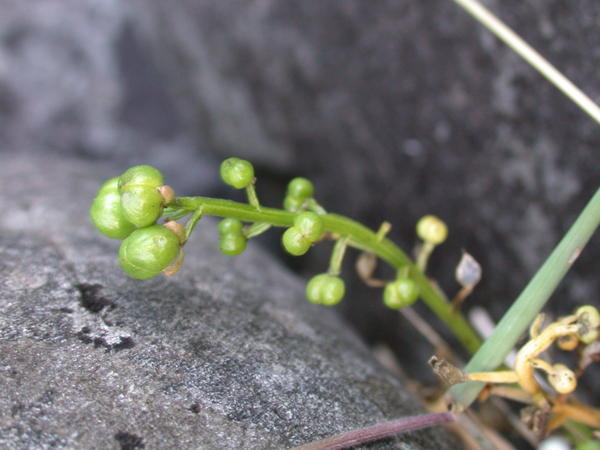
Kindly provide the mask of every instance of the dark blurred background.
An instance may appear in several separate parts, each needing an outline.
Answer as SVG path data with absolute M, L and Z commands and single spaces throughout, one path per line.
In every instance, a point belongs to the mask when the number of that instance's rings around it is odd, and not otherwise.
M 160 167 L 179 194 L 232 195 L 218 180 L 218 162 L 229 155 L 247 158 L 257 166 L 259 196 L 266 205 L 280 204 L 287 179 L 298 174 L 314 179 L 319 201 L 329 210 L 346 214 L 376 229 L 384 219 L 394 224 L 390 236 L 409 252 L 415 244 L 414 223 L 425 213 L 434 213 L 449 223 L 450 240 L 435 252 L 430 271 L 450 294 L 458 290 L 452 274 L 464 248 L 483 266 L 483 281 L 464 307 L 483 306 L 497 321 L 599 186 L 600 127 L 450 0 L 328 1 L 257 0 L 253 1 L 125 1 L 40 0 L 24 2 L 0 0 L 0 162 L 15 153 L 43 151 L 114 163 L 122 168 L 142 162 Z M 600 3 L 594 0 L 492 1 L 484 2 L 593 99 L 600 100 L 599 64 L 600 60 Z M 427 345 L 417 346 L 413 328 L 381 306 L 381 291 L 364 288 L 354 279 L 346 301 L 338 308 L 370 343 L 387 342 L 405 360 L 422 364 L 430 355 Z M 562 314 L 583 303 L 598 303 L 600 246 L 596 235 L 548 306 L 551 313 Z M 287 259 L 277 247 L 277 234 L 264 244 L 304 277 L 325 269 L 328 253 L 322 246 L 301 260 Z

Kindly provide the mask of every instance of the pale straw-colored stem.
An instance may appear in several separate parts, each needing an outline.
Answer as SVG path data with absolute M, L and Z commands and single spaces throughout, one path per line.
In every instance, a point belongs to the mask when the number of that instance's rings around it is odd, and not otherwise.
M 549 81 L 598 123 L 600 124 L 600 108 L 583 92 L 526 42 L 493 14 L 476 0 L 453 0 L 468 12 L 479 22 L 523 58 L 528 63 L 545 77 Z

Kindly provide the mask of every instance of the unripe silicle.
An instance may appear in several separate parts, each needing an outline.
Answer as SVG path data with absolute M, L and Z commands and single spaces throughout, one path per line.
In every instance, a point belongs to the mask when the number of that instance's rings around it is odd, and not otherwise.
M 301 198 L 295 197 L 289 195 L 284 198 L 284 200 L 283 205 L 285 210 L 292 212 L 296 212 L 302 209 L 303 206 L 305 202 L 305 199 Z
M 158 219 L 162 213 L 163 206 L 165 201 L 158 188 L 164 185 L 162 174 L 156 169 L 150 166 L 143 165 L 130 168 L 119 177 L 119 190 L 121 194 L 121 203 L 124 215 L 126 219 L 138 227 L 145 227 L 154 224 Z
M 306 238 L 298 229 L 294 227 L 290 227 L 283 233 L 282 238 L 282 244 L 285 250 L 289 253 L 295 256 L 300 256 L 306 253 L 310 249 L 311 245 L 311 241 Z
M 220 167 L 220 174 L 223 181 L 227 184 L 237 189 L 243 189 L 252 183 L 254 179 L 254 169 L 251 163 L 245 160 L 233 157 L 231 157 L 223 161 Z
M 295 217 L 294 223 L 294 227 L 305 237 L 311 242 L 314 242 L 320 238 L 323 233 L 324 229 L 323 221 L 321 217 L 317 214 L 313 212 L 304 212 Z
M 121 198 L 118 189 L 118 178 L 112 178 L 105 182 L 99 190 L 90 208 L 90 217 L 97 229 L 104 235 L 110 238 L 119 239 L 124 239 L 135 230 L 135 226 L 125 218 L 121 206 Z
M 162 226 L 157 225 L 153 225 L 148 227 L 139 229 L 130 234 L 122 243 L 119 252 L 119 263 L 124 271 L 131 277 L 139 279 L 147 279 L 155 276 L 172 264 L 179 255 L 180 247 L 180 242 L 178 236 L 170 230 Z
M 289 182 L 287 189 L 287 196 L 292 197 L 299 199 L 303 201 L 313 196 L 314 194 L 314 187 L 311 181 L 305 178 L 301 177 L 296 177 Z
M 246 237 L 241 234 L 235 233 L 225 233 L 220 236 L 219 244 L 221 252 L 229 256 L 235 256 L 241 254 L 245 250 L 247 245 L 247 241 Z
M 332 306 L 338 304 L 343 299 L 345 292 L 345 285 L 343 280 L 339 277 L 327 274 L 320 274 L 311 278 L 307 285 L 306 292 L 306 296 L 310 303 L 321 304 L 328 306 Z
M 448 232 L 446 224 L 442 220 L 435 216 L 431 215 L 426 215 L 419 220 L 417 224 L 417 235 L 424 241 L 431 244 L 438 245 L 446 240 Z
M 148 165 L 139 165 L 127 169 L 119 178 L 119 188 L 121 189 L 127 185 L 140 185 L 151 186 L 155 188 L 164 185 L 164 178 L 161 172 L 157 169 Z
M 412 305 L 418 298 L 419 292 L 418 285 L 412 280 L 408 278 L 400 278 L 387 284 L 384 290 L 384 304 L 391 309 L 399 309 L 403 307 Z
M 124 216 L 131 222 L 138 227 L 145 227 L 154 224 L 162 214 L 163 204 L 163 199 L 157 188 L 135 185 L 125 187 L 121 189 L 121 203 Z
M 242 222 L 239 220 L 231 218 L 225 218 L 219 222 L 218 226 L 218 230 L 220 234 L 241 234 L 243 226 Z

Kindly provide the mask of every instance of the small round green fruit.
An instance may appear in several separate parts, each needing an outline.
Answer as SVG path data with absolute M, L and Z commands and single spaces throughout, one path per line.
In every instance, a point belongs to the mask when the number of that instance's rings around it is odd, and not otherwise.
M 242 222 L 239 220 L 231 218 L 225 218 L 219 222 L 218 228 L 219 234 L 241 234 L 243 226 Z
M 148 165 L 140 165 L 129 168 L 119 178 L 119 190 L 126 186 L 139 185 L 150 186 L 156 188 L 164 185 L 164 178 L 161 172 L 157 169 Z
M 426 215 L 419 220 L 417 224 L 417 235 L 425 242 L 436 245 L 440 244 L 446 240 L 448 234 L 448 230 L 446 224 L 442 220 L 435 216 L 431 215 Z
M 306 287 L 306 296 L 310 303 L 321 304 L 328 306 L 332 306 L 338 304 L 343 299 L 345 292 L 345 285 L 343 280 L 339 277 L 327 274 L 320 274 L 311 278 Z
M 123 213 L 126 219 L 138 227 L 146 227 L 155 223 L 161 215 L 165 201 L 159 189 L 164 183 L 163 177 L 160 171 L 148 165 L 141 165 L 130 168 L 119 177 L 119 190 L 121 194 L 121 202 Z
M 124 271 L 133 278 L 142 279 L 152 278 L 171 265 L 179 254 L 180 248 L 180 242 L 178 236 L 170 230 L 162 226 L 157 225 L 153 225 L 148 227 L 139 229 L 130 234 L 122 243 L 119 252 L 119 263 Z
M 243 189 L 252 183 L 254 179 L 254 169 L 251 163 L 245 160 L 233 157 L 231 157 L 223 161 L 220 167 L 220 174 L 223 181 L 227 184 L 237 189 Z
M 234 233 L 225 233 L 220 236 L 219 244 L 221 252 L 226 255 L 231 256 L 235 256 L 240 254 L 246 249 L 247 243 L 247 239 L 243 235 Z
M 135 226 L 125 218 L 121 206 L 121 200 L 118 189 L 118 178 L 112 178 L 105 182 L 100 188 L 97 195 L 93 201 L 89 211 L 91 219 L 98 230 L 104 235 L 110 238 L 117 239 L 124 239 L 135 230 Z
M 287 187 L 287 196 L 294 197 L 303 201 L 306 199 L 311 198 L 314 194 L 314 188 L 313 183 L 309 180 L 305 178 L 301 177 L 296 177 L 290 181 Z
M 419 293 L 418 285 L 412 280 L 408 278 L 400 278 L 392 282 L 391 282 L 385 287 L 383 296 L 384 298 L 384 304 L 391 309 L 399 309 L 403 307 L 411 305 L 418 299 Z
M 305 202 L 305 199 L 300 198 L 287 195 L 284 199 L 283 205 L 285 210 L 292 212 L 296 212 L 301 210 Z
M 156 188 L 138 185 L 130 185 L 121 189 L 121 204 L 123 213 L 126 219 L 138 227 L 146 227 L 154 224 L 162 214 L 164 200 Z
M 304 236 L 301 231 L 294 227 L 290 227 L 283 233 L 282 238 L 282 244 L 285 250 L 289 253 L 295 256 L 299 256 L 303 255 L 310 249 L 311 245 L 311 241 Z
M 322 218 L 318 214 L 308 211 L 300 214 L 294 219 L 294 227 L 305 237 L 312 243 L 319 239 L 322 235 L 324 230 L 324 226 Z

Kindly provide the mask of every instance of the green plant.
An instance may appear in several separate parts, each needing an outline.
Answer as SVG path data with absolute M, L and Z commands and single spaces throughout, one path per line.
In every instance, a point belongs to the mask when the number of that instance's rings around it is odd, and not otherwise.
M 174 221 L 189 217 L 178 246 L 183 247 L 202 215 L 224 216 L 218 227 L 221 251 L 228 255 L 237 255 L 244 251 L 247 240 L 267 230 L 272 226 L 287 228 L 282 235 L 282 246 L 292 255 L 303 255 L 313 244 L 326 240 L 335 241 L 328 272 L 312 279 L 307 289 L 307 297 L 312 302 L 330 305 L 338 303 L 344 295 L 344 284 L 339 275 L 346 248 L 351 247 L 376 255 L 402 274 L 386 291 L 384 303 L 394 309 L 412 304 L 419 296 L 450 328 L 468 351 L 473 352 L 480 346 L 480 340 L 460 312 L 452 311 L 451 306 L 439 290 L 433 287 L 423 271 L 425 263 L 419 268 L 403 251 L 381 233 L 377 233 L 350 219 L 339 215 L 327 213 L 314 199 L 314 188 L 311 182 L 303 178 L 293 179 L 288 186 L 284 203 L 295 202 L 294 211 L 260 206 L 254 187 L 255 179 L 252 164 L 237 158 L 229 158 L 221 164 L 220 174 L 226 183 L 238 189 L 246 189 L 249 205 L 223 199 L 200 197 L 175 197 L 169 187 L 164 185 L 162 175 L 155 169 L 148 166 L 137 166 L 129 169 L 119 177 L 110 180 L 102 186 L 90 210 L 92 221 L 102 233 L 111 238 L 125 239 L 121 247 L 121 265 L 130 276 L 147 279 L 164 271 L 174 274 L 173 263 L 180 253 L 172 238 L 162 247 L 152 247 L 151 243 L 167 239 L 168 234 L 156 223 L 161 216 L 172 226 Z M 432 241 L 426 240 L 422 251 L 429 255 L 434 246 L 445 238 L 445 224 L 434 217 L 428 229 L 436 234 Z M 110 232 L 105 232 L 110 221 L 116 223 Z

